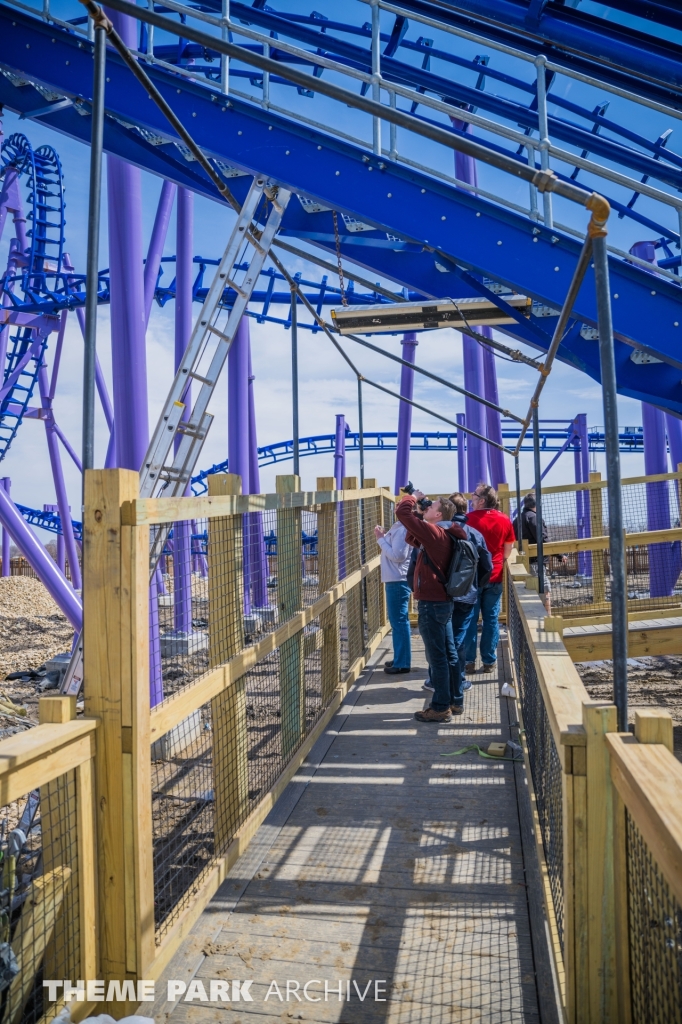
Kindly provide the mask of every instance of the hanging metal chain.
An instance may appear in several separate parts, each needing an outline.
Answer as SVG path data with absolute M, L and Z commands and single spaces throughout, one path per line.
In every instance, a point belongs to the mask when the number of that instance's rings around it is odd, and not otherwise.
M 348 301 L 346 295 L 344 281 L 344 277 L 341 259 L 340 242 L 337 213 L 336 211 L 332 211 L 333 215 L 333 221 L 338 269 L 341 297 L 343 307 L 348 306 Z

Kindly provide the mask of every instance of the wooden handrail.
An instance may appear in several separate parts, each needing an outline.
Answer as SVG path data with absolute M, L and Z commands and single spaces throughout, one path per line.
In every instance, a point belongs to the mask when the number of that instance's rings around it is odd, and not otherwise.
M 94 734 L 98 724 L 96 719 L 82 718 L 61 724 L 49 724 L 39 725 L 25 734 L 10 737 L 0 742 L 0 804 L 7 804 L 19 798 L 32 790 L 43 786 L 94 757 Z
M 575 491 L 595 490 L 608 487 L 608 480 L 601 480 L 561 485 L 543 486 L 542 491 L 543 495 L 558 493 L 569 493 Z M 621 486 L 661 482 L 672 480 L 682 480 L 682 472 L 659 474 L 621 479 Z
M 611 777 L 621 797 L 669 884 L 678 902 L 682 904 L 682 765 L 666 747 L 660 744 L 642 744 L 630 735 L 613 733 L 605 737 L 611 757 Z
M 553 541 L 543 544 L 544 555 L 575 553 L 589 551 L 609 550 L 611 539 L 607 536 L 597 536 L 559 541 Z M 682 540 L 682 528 L 650 531 L 625 534 L 625 547 L 641 547 L 661 543 L 672 543 Z M 524 543 L 524 553 L 531 557 L 537 556 L 537 545 Z
M 394 500 L 389 490 L 385 488 L 368 488 L 368 489 L 317 491 L 309 492 L 301 491 L 282 494 L 192 496 L 186 497 L 136 499 L 121 503 L 121 525 L 130 526 L 155 525 L 192 519 L 201 519 L 287 508 L 300 508 L 382 496 Z

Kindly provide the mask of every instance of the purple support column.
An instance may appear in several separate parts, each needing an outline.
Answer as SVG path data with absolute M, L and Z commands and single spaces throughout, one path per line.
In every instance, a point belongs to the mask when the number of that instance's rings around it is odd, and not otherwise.
M 587 422 L 587 414 L 579 414 L 574 421 L 574 428 L 580 439 L 580 447 L 574 450 L 574 459 L 575 479 L 576 483 L 585 483 L 589 481 L 589 448 Z M 579 539 L 591 536 L 590 495 L 589 490 L 578 490 L 576 494 L 576 505 L 577 535 Z M 580 552 L 578 556 L 578 572 L 583 575 L 591 577 L 592 573 L 592 557 L 591 552 Z
M 141 170 L 110 154 L 107 158 L 107 189 L 110 263 L 111 321 L 114 416 L 116 427 L 116 459 L 118 467 L 139 471 L 149 442 L 145 337 L 146 326 L 143 271 Z M 136 21 L 115 11 L 108 11 L 108 15 L 127 46 L 137 49 Z
M 398 416 L 398 431 L 396 461 L 395 492 L 396 496 L 407 483 L 409 478 L 410 448 L 412 417 L 412 406 L 404 402 L 400 402 Z M 401 396 L 411 400 L 413 397 L 414 369 L 402 365 L 400 391 Z M 415 332 L 404 333 L 402 345 L 402 358 L 411 363 L 415 363 L 415 352 L 418 342 Z
M 464 386 L 475 394 L 485 396 L 483 355 L 481 347 L 475 340 L 467 336 L 462 336 L 464 361 Z M 467 440 L 467 468 L 468 486 L 473 491 L 479 482 L 488 481 L 486 443 L 468 435 Z M 455 150 L 455 177 L 461 181 L 471 185 L 477 186 L 477 172 L 475 159 Z M 471 399 L 465 399 L 466 426 L 486 436 L 486 408 Z M 460 131 L 471 132 L 471 126 L 464 120 L 451 118 L 453 127 Z M 493 362 L 490 375 L 496 393 L 496 370 Z
M 464 382 L 467 389 L 478 395 L 484 395 L 483 351 L 479 343 L 467 336 L 462 336 L 464 364 Z M 468 433 L 467 438 L 467 479 L 469 488 L 472 492 L 480 483 L 488 481 L 486 443 Z M 465 406 L 466 426 L 485 437 L 486 427 L 485 407 L 475 399 L 465 398 Z
M 680 544 L 648 544 L 650 597 L 670 596 L 681 570 Z M 642 410 L 644 433 L 644 450 L 645 476 L 668 472 L 664 413 L 647 403 L 642 403 Z M 671 521 L 668 482 L 646 484 L 647 506 L 647 529 L 651 531 L 670 529 Z
M 181 187 L 178 191 L 177 214 L 175 331 L 175 370 L 180 365 L 191 334 L 192 324 L 193 201 L 193 193 Z M 173 565 L 174 569 L 174 629 L 187 634 L 192 632 L 191 543 L 191 521 L 175 522 L 173 529 L 174 549 Z M 192 399 L 189 385 L 183 396 L 188 405 Z M 189 419 L 189 412 L 186 408 L 184 418 Z M 188 484 L 185 494 L 191 493 Z
M 156 287 L 160 265 L 170 220 L 173 202 L 176 191 L 176 185 L 168 181 L 164 181 L 162 187 L 151 237 L 144 270 L 144 294 L 145 324 L 148 324 Z
M 150 705 L 152 709 L 164 700 L 160 644 L 160 636 L 158 606 L 158 597 L 156 581 L 152 581 L 149 587 L 149 631 L 150 693 Z
M 253 602 L 257 609 L 267 608 L 269 604 L 267 586 L 268 566 L 261 513 L 251 513 L 249 517 L 251 544 L 249 558 L 251 573 L 251 582 Z M 254 391 L 250 341 L 249 339 L 248 354 L 248 414 L 249 436 L 249 493 L 256 494 L 260 493 L 260 485 L 258 455 L 258 448 Z
M 466 453 L 466 433 L 462 430 L 457 430 L 457 456 L 458 478 L 458 488 L 461 493 L 467 493 Z M 455 415 L 457 423 L 466 426 L 466 418 L 464 413 L 459 413 Z
M 482 350 L 484 377 L 484 397 L 499 406 L 499 401 L 494 352 L 488 347 L 483 345 Z M 501 450 L 488 445 L 488 459 L 491 483 L 496 489 L 500 483 L 507 483 L 504 454 Z M 502 444 L 501 418 L 499 412 L 486 407 L 487 437 L 498 444 Z M 481 333 L 488 338 L 492 338 L 492 330 L 488 327 L 481 327 Z
M 11 575 L 11 540 L 9 531 L 3 525 L 2 534 L 2 576 L 6 577 Z M 0 481 L 1 485 L 8 497 L 10 496 L 11 481 L 10 477 L 3 477 Z
M 667 435 L 670 454 L 671 472 L 678 472 L 678 467 L 682 462 L 682 421 L 672 414 L 666 413 L 665 418 L 666 431 Z
M 245 314 L 241 320 L 228 355 L 228 461 L 230 472 L 242 476 L 242 494 L 250 494 L 249 453 L 249 412 L 248 408 L 249 372 L 249 327 L 248 318 Z M 247 520 L 244 542 L 244 611 L 246 615 L 251 613 L 251 577 L 249 559 L 248 524 Z
M 334 463 L 334 474 L 336 489 L 339 490 L 343 489 L 343 479 L 346 473 L 345 435 L 346 431 L 345 415 L 341 414 L 336 414 L 336 429 Z M 345 577 L 345 531 L 343 503 L 340 503 L 338 511 L 337 531 L 338 537 L 338 555 L 339 579 Z
M 21 553 L 27 560 L 59 607 L 77 631 L 82 629 L 82 602 L 30 527 L 24 520 L 6 493 L 4 488 L 0 488 L 0 522 L 9 532 L 12 539 Z

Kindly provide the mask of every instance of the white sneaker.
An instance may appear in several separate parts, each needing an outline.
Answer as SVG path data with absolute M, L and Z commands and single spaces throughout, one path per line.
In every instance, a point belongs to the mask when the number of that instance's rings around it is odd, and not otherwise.
M 465 679 L 462 685 L 462 692 L 463 692 L 470 689 L 472 685 L 471 681 L 467 679 Z
M 435 689 L 430 680 L 430 678 L 427 678 L 424 682 L 422 687 L 430 691 L 435 692 Z

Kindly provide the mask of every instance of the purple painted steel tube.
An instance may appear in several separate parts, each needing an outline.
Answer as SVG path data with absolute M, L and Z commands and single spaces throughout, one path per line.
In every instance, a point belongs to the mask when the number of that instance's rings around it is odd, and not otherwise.
M 400 402 L 398 413 L 398 431 L 396 461 L 395 486 L 394 494 L 398 494 L 401 488 L 407 484 L 409 477 L 410 448 L 412 417 L 412 406 L 404 402 Z M 415 350 L 418 344 L 416 332 L 408 332 L 403 335 L 402 350 L 402 358 L 410 363 L 415 363 Z M 401 373 L 400 393 L 402 397 L 413 400 L 414 370 L 406 366 L 402 366 Z
M 587 414 L 579 414 L 574 421 L 575 429 L 580 439 L 580 447 L 574 450 L 574 457 L 575 479 L 576 483 L 585 483 L 589 481 L 589 448 L 587 422 Z M 576 504 L 577 534 L 578 538 L 591 537 L 590 496 L 590 491 L 576 491 Z M 578 572 L 591 578 L 592 572 L 592 557 L 591 552 L 580 552 L 578 556 Z
M 248 317 L 243 315 L 228 355 L 228 462 L 231 472 L 242 476 L 242 494 L 250 493 L 248 388 L 249 366 L 249 330 Z M 244 613 L 249 614 L 251 610 L 251 576 L 249 554 L 248 520 L 247 519 L 244 541 Z
M 250 557 L 252 595 L 255 608 L 264 608 L 269 606 L 269 601 L 267 587 L 268 565 L 261 513 L 253 513 L 249 515 L 251 544 Z M 248 358 L 248 413 L 249 435 L 249 493 L 256 494 L 260 493 L 260 483 L 258 457 L 258 447 L 254 390 L 250 341 L 249 339 Z
M 482 353 L 484 380 L 484 397 L 499 406 L 498 388 L 496 374 L 495 358 L 492 349 L 482 346 Z M 500 449 L 487 445 L 490 479 L 493 487 L 497 488 L 500 483 L 507 483 L 504 454 Z M 485 411 L 487 427 L 487 437 L 498 444 L 502 444 L 501 418 L 500 413 L 486 406 Z M 481 327 L 480 332 L 485 338 L 492 338 L 492 330 L 488 327 Z
M 479 395 L 484 395 L 483 366 L 483 351 L 478 342 L 467 336 L 463 336 L 464 376 L 465 388 Z M 481 483 L 488 480 L 486 444 L 470 434 L 467 437 L 467 475 L 468 485 L 472 492 Z M 465 398 L 466 426 L 484 436 L 486 431 L 485 407 L 475 399 Z
M 148 324 L 157 283 L 159 270 L 171 215 L 172 207 L 176 192 L 176 185 L 168 181 L 164 181 L 162 186 L 144 270 L 144 296 L 145 324 Z
M 682 421 L 670 414 L 666 413 L 665 416 L 666 434 L 667 433 L 670 456 L 671 468 L 673 472 L 678 472 L 678 467 L 682 462 Z
M 11 541 L 10 534 L 6 527 L 3 527 L 2 534 L 2 576 L 7 577 L 11 575 Z M 10 477 L 3 477 L 0 481 L 1 485 L 8 497 L 10 496 L 11 482 Z
M 334 460 L 334 474 L 336 489 L 339 490 L 343 489 L 343 479 L 346 474 L 346 463 L 345 442 L 346 426 L 344 414 L 336 414 L 336 423 L 335 449 Z M 338 536 L 338 562 L 340 579 L 345 576 L 345 535 L 344 512 L 344 503 L 340 502 L 338 508 L 337 532 Z
M 0 488 L 0 522 L 9 532 L 13 541 L 39 577 L 56 603 L 77 631 L 82 630 L 82 602 L 29 526 L 21 516 L 3 488 Z
M 457 456 L 458 478 L 458 488 L 461 493 L 467 493 L 466 453 L 466 436 L 465 432 L 461 430 L 457 430 Z M 466 418 L 464 413 L 458 413 L 456 416 L 456 422 L 466 427 Z
M 56 547 L 57 545 L 57 553 L 56 562 L 61 572 L 66 576 L 66 556 L 63 533 L 57 535 Z M 59 506 L 54 504 L 43 504 L 43 511 L 55 513 L 59 514 Z
M 193 193 L 181 187 L 178 191 L 177 213 L 175 331 L 175 370 L 180 365 L 191 334 L 192 326 L 192 271 L 193 249 Z M 191 521 L 182 521 L 174 523 L 174 555 L 173 559 L 174 575 L 174 629 L 189 634 L 192 630 L 191 545 Z M 188 405 L 191 401 L 191 391 L 189 385 L 184 394 L 184 399 Z M 182 418 L 190 418 L 187 407 Z M 184 494 L 191 493 L 188 485 Z
M 650 597 L 670 596 L 679 576 L 682 565 L 679 542 L 672 544 L 656 544 L 648 545 Z M 642 403 L 645 475 L 666 473 L 668 468 L 664 413 L 647 403 Z M 646 484 L 647 506 L 647 530 L 668 530 L 671 526 L 671 514 L 668 482 Z
M 157 586 L 154 580 L 149 587 L 149 651 L 150 673 L 150 705 L 152 709 L 164 700 L 161 657 Z

